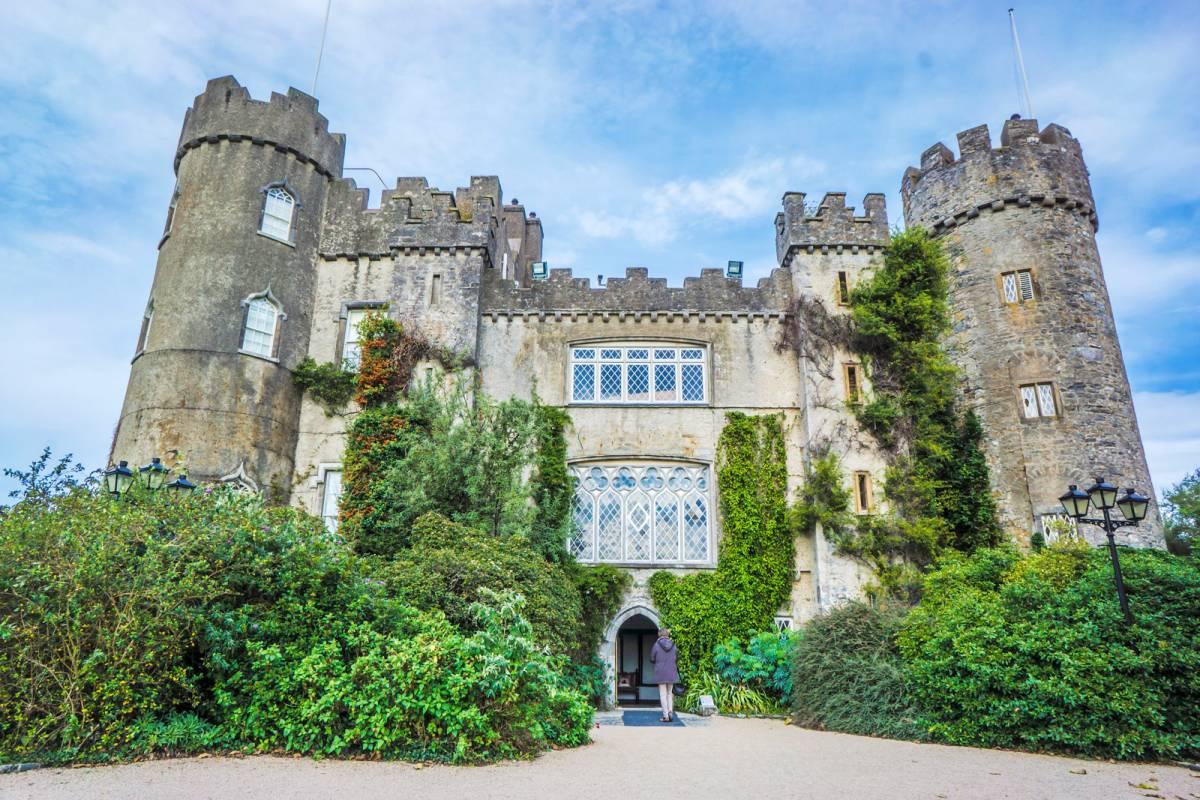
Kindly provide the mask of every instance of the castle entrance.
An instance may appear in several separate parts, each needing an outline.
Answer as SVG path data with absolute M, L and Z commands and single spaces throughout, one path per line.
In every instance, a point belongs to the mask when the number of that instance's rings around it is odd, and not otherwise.
M 638 613 L 626 620 L 620 627 L 615 638 L 614 670 L 616 687 L 616 701 L 618 706 L 659 705 L 658 687 L 654 680 L 653 664 L 650 660 L 651 650 L 657 638 L 658 625 L 646 615 Z

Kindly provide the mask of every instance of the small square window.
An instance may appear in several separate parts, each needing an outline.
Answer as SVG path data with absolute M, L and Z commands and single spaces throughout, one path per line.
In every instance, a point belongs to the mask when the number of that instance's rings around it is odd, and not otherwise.
M 1019 386 L 1023 417 L 1027 419 L 1058 417 L 1057 408 L 1052 383 L 1038 383 Z
M 1003 295 L 1005 304 L 1013 304 L 1029 302 L 1034 299 L 1034 290 L 1031 270 L 1021 270 L 1001 274 Z

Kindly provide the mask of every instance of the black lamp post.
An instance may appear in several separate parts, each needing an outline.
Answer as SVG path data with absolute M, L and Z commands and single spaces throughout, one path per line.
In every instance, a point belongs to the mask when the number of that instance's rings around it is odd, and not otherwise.
M 1126 594 L 1114 537 L 1114 533 L 1119 528 L 1138 525 L 1146 517 L 1149 499 L 1130 488 L 1125 490 L 1125 495 L 1118 500 L 1118 488 L 1108 483 L 1102 478 L 1097 478 L 1096 483 L 1085 492 L 1072 484 L 1066 493 L 1059 498 L 1067 514 L 1078 521 L 1100 527 L 1106 532 L 1120 606 L 1127 624 L 1132 624 L 1133 620 Z M 1089 518 L 1085 516 L 1091 505 L 1102 511 L 1102 518 Z M 1126 519 L 1113 520 L 1109 512 L 1115 505 Z
M 111 495 L 119 497 L 128 490 L 133 480 L 133 472 L 128 466 L 128 461 L 120 461 L 117 465 L 109 467 L 103 474 L 105 488 Z

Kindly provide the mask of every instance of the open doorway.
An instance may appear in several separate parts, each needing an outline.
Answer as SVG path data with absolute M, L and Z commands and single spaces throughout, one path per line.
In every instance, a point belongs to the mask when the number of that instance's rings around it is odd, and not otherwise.
M 615 663 L 616 703 L 623 706 L 644 705 L 657 705 L 659 701 L 657 685 L 654 681 L 653 665 L 650 659 L 651 650 L 657 638 L 657 624 L 648 617 L 640 613 L 632 616 L 623 623 L 618 630 L 615 643 Z

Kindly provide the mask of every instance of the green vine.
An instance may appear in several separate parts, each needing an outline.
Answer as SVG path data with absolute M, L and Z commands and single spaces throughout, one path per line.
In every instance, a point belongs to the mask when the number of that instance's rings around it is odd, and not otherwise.
M 982 428 L 975 414 L 961 410 L 957 400 L 959 375 L 942 345 L 949 328 L 948 263 L 940 244 L 919 228 L 895 234 L 886 249 L 883 266 L 851 294 L 852 346 L 862 356 L 873 387 L 867 403 L 854 407 L 860 422 L 892 456 L 883 488 L 889 503 L 889 513 L 861 518 L 830 530 L 838 551 L 870 565 L 880 581 L 880 591 L 912 600 L 920 590 L 921 573 L 948 548 L 967 552 L 999 543 L 1001 535 L 986 462 L 981 448 Z
M 730 412 L 718 443 L 717 475 L 723 533 L 716 571 L 679 577 L 667 572 L 654 573 L 649 582 L 650 593 L 664 623 L 671 629 L 678 646 L 680 669 L 687 674 L 710 666 L 714 647 L 732 637 L 744 637 L 769 629 L 773 616 L 790 594 L 794 570 L 794 541 L 787 517 L 787 467 L 781 416 L 751 416 Z
M 536 508 L 530 531 L 530 542 L 551 561 L 562 563 L 568 559 L 566 544 L 571 523 L 571 507 L 575 484 L 567 466 L 567 445 L 565 433 L 570 423 L 570 416 L 563 409 L 537 404 L 536 408 L 537 422 L 536 445 L 537 449 L 531 483 L 531 494 Z
M 355 374 L 334 363 L 319 363 L 310 357 L 305 357 L 293 371 L 293 379 L 296 385 L 316 401 L 324 408 L 326 415 L 331 417 L 339 413 L 354 396 L 356 387 L 356 379 Z

